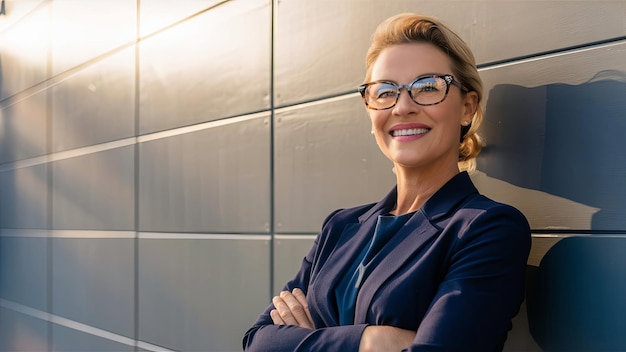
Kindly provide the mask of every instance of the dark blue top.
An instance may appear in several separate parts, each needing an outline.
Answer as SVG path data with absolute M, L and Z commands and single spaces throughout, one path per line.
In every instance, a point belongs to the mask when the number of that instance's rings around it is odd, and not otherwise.
M 361 284 L 371 270 L 367 270 L 371 261 L 390 240 L 414 213 L 412 212 L 400 216 L 386 215 L 379 215 L 377 223 L 372 238 L 368 246 L 365 245 L 358 257 L 335 288 L 334 292 L 338 304 L 340 325 L 350 325 L 354 324 L 354 319 L 356 299 Z

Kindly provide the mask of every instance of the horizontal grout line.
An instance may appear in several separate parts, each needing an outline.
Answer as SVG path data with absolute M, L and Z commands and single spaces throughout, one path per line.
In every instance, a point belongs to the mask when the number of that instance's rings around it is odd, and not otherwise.
M 286 239 L 286 240 L 305 239 L 309 240 L 313 240 L 318 236 L 315 234 L 304 234 L 300 235 L 296 234 L 277 234 L 273 237 L 277 240 Z
M 11 27 L 13 27 L 20 24 L 20 22 L 31 16 L 32 16 L 38 12 L 42 8 L 48 5 L 50 5 L 45 1 L 40 2 L 40 3 L 29 10 L 20 17 L 18 18 L 12 18 L 11 20 L 13 21 L 10 25 L 5 27 L 4 30 L 0 31 L 0 36 L 2 36 L 7 32 L 13 28 Z
M 560 229 L 551 229 L 553 230 L 545 229 L 531 230 L 533 237 L 547 237 L 552 236 L 556 237 L 569 236 L 591 236 L 596 237 L 603 236 L 626 237 L 626 232 L 623 230 L 600 230 Z
M 270 240 L 273 235 L 265 233 L 254 234 L 250 233 L 188 233 L 166 232 L 145 232 L 106 230 L 61 230 L 27 229 L 0 228 L 0 237 L 17 238 L 89 238 L 93 239 L 124 238 L 132 239 L 136 237 L 140 239 L 196 239 L 219 240 Z M 626 237 L 626 232 L 622 230 L 597 230 L 563 229 L 535 229 L 530 231 L 533 238 L 539 238 L 582 236 L 605 237 Z M 274 239 L 316 239 L 317 233 L 305 232 L 299 233 L 295 232 L 279 233 L 274 234 Z
M 604 237 L 626 237 L 626 231 L 610 230 L 575 230 L 571 229 L 567 230 L 566 229 L 548 230 L 542 229 L 540 230 L 531 230 L 531 236 L 535 238 L 568 237 L 577 236 Z M 317 235 L 317 234 L 306 232 L 301 233 L 293 232 L 288 233 L 275 233 L 275 239 L 299 239 L 308 238 L 314 239 Z
M 152 133 L 136 137 L 132 137 L 119 140 L 65 151 L 57 152 L 41 156 L 0 164 L 0 172 L 29 167 L 67 159 L 96 153 L 137 144 L 194 132 L 241 122 L 263 117 L 269 118 L 269 112 L 256 112 L 249 114 L 216 120 L 189 126 L 182 127 L 164 131 Z
M 137 340 L 105 330 L 59 316 L 37 309 L 4 299 L 0 299 L 0 307 L 4 308 L 42 320 L 95 336 L 126 345 L 134 347 L 136 346 L 151 351 L 175 352 L 172 350 L 166 349 L 166 348 Z
M 29 167 L 67 159 L 91 154 L 123 147 L 134 145 L 137 142 L 135 137 L 128 138 L 119 140 L 80 148 L 48 154 L 47 155 L 20 160 L 3 164 L 0 165 L 0 172 Z
M 92 66 L 105 59 L 120 53 L 124 50 L 129 49 L 136 45 L 136 40 L 131 40 L 112 49 L 66 70 L 48 77 L 48 78 L 12 95 L 5 97 L 0 100 L 0 110 L 16 104 L 60 84 L 85 69 Z
M 137 347 L 148 351 L 157 352 L 176 352 L 175 350 L 171 350 L 164 348 L 164 347 L 148 343 L 143 341 L 137 340 Z
M 536 60 L 545 58 L 554 57 L 570 54 L 578 51 L 595 49 L 599 47 L 618 44 L 621 42 L 626 42 L 626 36 L 616 37 L 572 46 L 551 50 L 549 50 L 532 54 L 518 56 L 511 58 L 478 64 L 477 67 L 480 70 L 492 69 Z
M 276 107 L 274 112 L 282 112 L 295 110 L 308 107 L 315 106 L 331 102 L 340 101 L 355 97 L 361 97 L 357 91 L 355 86 L 355 89 L 353 90 L 325 96 L 314 99 L 296 102 Z
M 49 230 L 41 229 L 18 229 L 4 228 L 0 228 L 0 237 L 9 237 L 32 238 L 45 238 L 49 237 Z
M 165 233 L 143 232 L 139 232 L 138 239 L 172 239 L 176 240 L 191 239 L 198 239 L 221 240 L 271 240 L 271 235 L 266 234 L 252 235 L 228 234 L 199 234 L 185 233 L 181 234 L 175 233 Z
M 34 229 L 20 229 L 2 228 L 0 231 L 0 237 L 29 238 L 89 238 L 93 239 L 96 238 L 102 239 L 115 238 L 125 238 L 132 239 L 136 237 L 136 232 L 132 231 L 99 230 L 56 230 Z
M 136 238 L 143 239 L 196 239 L 219 240 L 270 240 L 272 235 L 266 234 L 234 233 L 230 234 L 222 233 L 188 233 L 144 232 L 126 231 L 104 230 L 56 230 L 34 229 L 22 229 L 0 228 L 0 237 L 11 238 L 74 238 L 97 239 L 132 239 Z
M 186 17 L 178 20 L 163 27 L 156 29 L 151 32 L 141 36 L 137 39 L 140 41 L 143 41 L 159 34 L 184 23 L 207 12 L 216 8 L 232 0 L 221 0 L 221 1 L 201 10 Z
M 7 300 L 0 298 L 0 307 L 8 309 L 36 318 L 47 321 L 51 321 L 51 314 L 31 307 L 26 306 Z
M 229 117 L 188 126 L 176 128 L 170 130 L 151 133 L 146 135 L 138 136 L 137 139 L 139 143 L 147 142 L 170 137 L 199 131 L 212 128 L 219 127 L 232 124 L 251 120 L 263 117 L 269 118 L 270 116 L 269 111 L 264 111 L 233 117 Z
M 622 36 L 598 41 L 547 51 L 531 54 L 518 56 L 512 58 L 483 63 L 477 65 L 478 70 L 490 69 L 502 66 L 524 62 L 531 61 L 542 58 L 569 54 L 578 50 L 585 49 L 591 50 L 602 46 L 618 44 L 626 40 L 626 36 Z M 309 100 L 300 101 L 276 107 L 276 112 L 283 111 L 288 111 L 297 109 L 301 107 L 307 107 L 329 102 L 338 101 L 353 97 L 361 97 L 354 87 L 354 90 L 342 92 Z
M 51 230 L 49 232 L 51 238 L 96 238 L 100 239 L 115 238 L 122 238 L 131 239 L 135 238 L 136 234 L 134 231 L 119 231 L 97 230 Z

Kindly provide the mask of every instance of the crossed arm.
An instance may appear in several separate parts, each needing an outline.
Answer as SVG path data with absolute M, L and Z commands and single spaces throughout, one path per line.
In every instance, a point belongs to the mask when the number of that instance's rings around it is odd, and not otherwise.
M 283 291 L 271 300 L 275 308 L 270 311 L 270 315 L 275 325 L 291 325 L 312 330 L 315 329 L 309 310 L 305 295 L 299 288 L 295 288 L 292 292 L 287 291 Z M 360 342 L 359 352 L 396 351 L 401 351 L 409 347 L 416 335 L 416 331 L 402 329 L 391 326 L 369 326 L 364 329 Z

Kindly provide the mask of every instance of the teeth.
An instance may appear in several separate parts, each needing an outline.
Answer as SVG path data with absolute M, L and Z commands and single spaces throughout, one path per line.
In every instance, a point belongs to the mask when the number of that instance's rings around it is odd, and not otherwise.
M 394 137 L 399 136 L 407 136 L 421 134 L 428 132 L 428 129 L 424 128 L 413 128 L 415 129 L 410 129 L 396 130 L 392 131 L 391 135 Z

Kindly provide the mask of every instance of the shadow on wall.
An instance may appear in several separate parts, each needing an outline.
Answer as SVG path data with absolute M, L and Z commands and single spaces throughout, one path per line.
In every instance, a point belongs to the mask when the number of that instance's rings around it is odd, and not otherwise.
M 513 85 L 497 85 L 490 91 L 484 124 L 480 127 L 488 145 L 478 160 L 478 169 L 492 177 L 526 189 L 531 189 L 599 209 L 591 218 L 591 230 L 626 230 L 626 105 L 626 73 L 619 71 L 602 71 L 588 82 L 578 85 L 554 84 L 530 88 Z
M 534 339 L 545 352 L 560 351 L 576 352 L 599 351 L 626 351 L 626 336 L 623 329 L 626 324 L 626 304 L 623 299 L 626 294 L 626 281 L 623 276 L 626 269 L 626 238 L 597 236 L 589 237 L 568 237 L 558 242 L 547 252 L 528 287 L 527 306 L 529 329 Z

